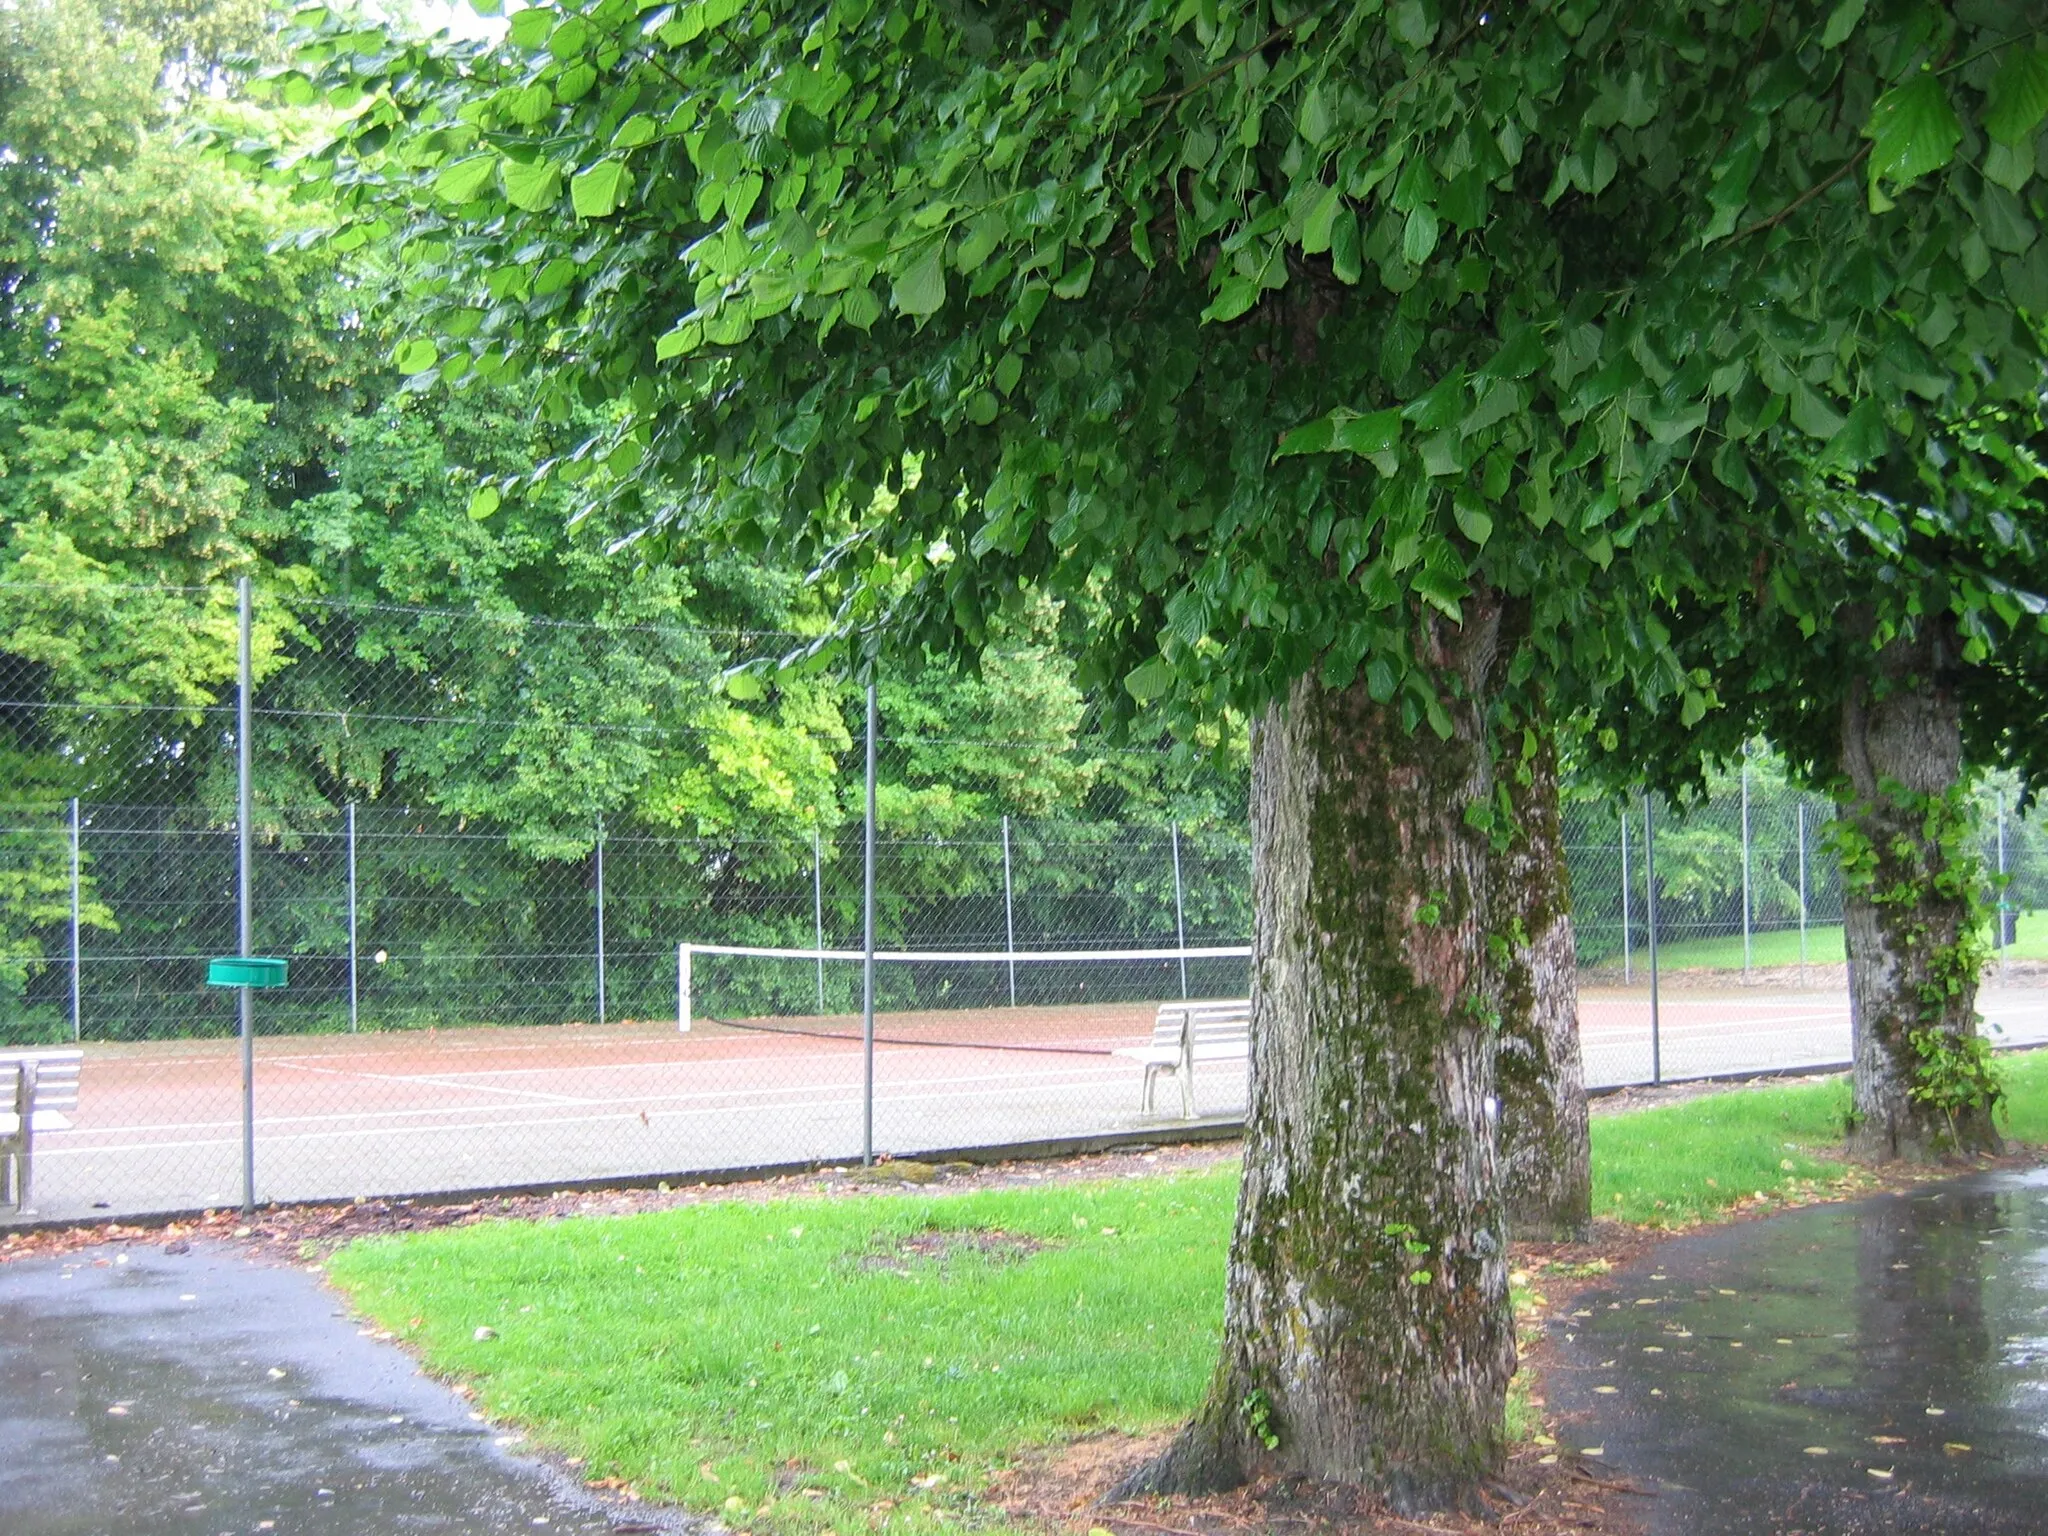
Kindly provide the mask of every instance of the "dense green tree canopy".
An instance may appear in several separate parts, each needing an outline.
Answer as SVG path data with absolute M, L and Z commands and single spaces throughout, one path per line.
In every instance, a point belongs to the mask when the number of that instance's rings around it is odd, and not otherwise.
M 1681 666 L 1653 612 L 1612 595 L 1694 580 L 1682 520 L 1784 516 L 1803 539 L 1813 470 L 1919 460 L 1939 419 L 1979 421 L 2040 389 L 2039 342 L 2024 316 L 2048 308 L 2036 165 L 2048 67 L 2029 7 L 1851 0 L 1831 6 L 1541 4 L 1511 8 L 1132 0 L 1049 13 L 1038 7 L 574 0 L 517 12 L 500 46 L 404 44 L 325 9 L 306 12 L 285 100 L 325 99 L 348 114 L 313 183 L 351 212 L 345 240 L 394 233 L 422 320 L 410 362 L 447 380 L 537 378 L 557 401 L 604 397 L 622 414 L 562 467 L 662 555 L 713 537 L 810 565 L 887 573 L 854 622 L 890 615 L 919 634 L 978 636 L 991 611 L 1028 583 L 1106 597 L 1087 638 L 1096 669 L 1136 694 L 1252 704 L 1310 668 L 1436 716 L 1436 690 L 1406 663 L 1416 605 L 1455 615 L 1477 583 L 1526 597 L 1532 646 L 1595 687 L 1621 674 L 1693 722 L 1710 706 L 1710 678 Z M 2010 606 L 1965 570 L 1957 599 L 1987 638 Z

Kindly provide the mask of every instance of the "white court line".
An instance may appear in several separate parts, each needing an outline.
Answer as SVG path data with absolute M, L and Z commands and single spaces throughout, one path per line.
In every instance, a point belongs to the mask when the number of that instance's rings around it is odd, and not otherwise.
M 637 1121 L 640 1114 L 637 1108 L 611 1113 L 434 1126 L 371 1127 L 306 1133 L 271 1138 L 271 1145 L 296 1145 L 347 1138 L 397 1137 L 495 1130 L 530 1131 L 541 1128 Z M 62 1144 L 38 1148 L 38 1159 L 241 1145 L 238 1136 L 176 1142 L 156 1141 L 126 1145 L 83 1148 Z M 982 1103 L 989 1097 L 1010 1097 L 1038 1091 L 1045 1084 L 1036 1081 L 1016 1084 L 991 1096 L 966 1092 L 877 1095 L 877 1106 L 903 1106 L 970 1099 Z M 856 1096 L 825 1100 L 808 1099 L 779 1104 L 735 1105 L 709 1111 L 716 1114 L 760 1114 L 857 1108 L 861 1100 Z M 1178 1121 L 1161 1121 L 1162 1134 L 1169 1134 Z M 1107 1079 L 1099 1083 L 1068 1086 L 1110 1086 Z M 1129 1086 L 1125 1080 L 1118 1078 L 1116 1086 Z M 259 1134 L 266 1122 L 258 1121 Z M 669 1111 L 670 1118 L 682 1112 Z
M 544 1093 L 538 1091 L 499 1087 L 453 1080 L 459 1077 L 480 1076 L 489 1074 L 434 1073 L 421 1075 L 352 1071 L 309 1065 L 295 1060 L 269 1064 L 275 1067 L 360 1081 L 389 1082 L 410 1085 L 441 1087 L 567 1104 L 583 1104 L 596 1102 L 588 1098 Z M 530 1072 L 543 1069 L 523 1069 Z
M 437 1118 L 440 1124 L 415 1126 L 410 1129 L 436 1132 L 467 1129 L 469 1124 L 451 1117 L 485 1114 L 508 1106 L 469 1105 L 379 1109 L 257 1118 L 258 1130 L 336 1123 L 360 1124 L 372 1120 Z M 857 1080 L 792 1085 L 780 1083 L 635 1095 L 617 1101 L 630 1106 L 624 1113 L 635 1119 L 641 1108 L 684 1105 L 763 1094 L 843 1091 L 857 1086 Z M 919 1084 L 937 1087 L 969 1087 L 986 1084 L 1010 1084 L 1012 1093 L 1043 1087 L 1097 1087 L 1129 1083 L 1130 1075 L 1119 1071 L 1115 1077 L 1091 1077 L 1078 1074 L 1109 1070 L 1096 1067 L 1074 1067 L 1019 1080 L 1011 1073 L 917 1079 Z M 86 1150 L 70 1144 L 81 1137 L 203 1130 L 222 1124 L 240 1126 L 238 1120 L 79 1127 L 62 1142 L 39 1144 L 38 1156 Z M 567 1106 L 592 1105 L 606 1101 L 564 1098 L 554 1101 Z M 726 1113 L 753 1107 L 744 1104 L 712 1108 L 715 1113 Z M 522 1123 L 538 1125 L 558 1123 L 543 1117 Z M 294 1135 L 272 1136 L 274 1142 L 299 1139 Z

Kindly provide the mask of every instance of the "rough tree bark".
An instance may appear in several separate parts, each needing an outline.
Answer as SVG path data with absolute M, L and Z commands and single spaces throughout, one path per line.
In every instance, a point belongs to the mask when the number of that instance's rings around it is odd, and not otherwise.
M 1915 634 L 1890 641 L 1878 654 L 1878 687 L 1861 678 L 1850 686 L 1842 710 L 1841 767 L 1847 786 L 1838 808 L 1852 835 L 1869 844 L 1871 867 L 1845 881 L 1845 926 L 1852 1012 L 1853 1109 L 1849 1140 L 1851 1152 L 1870 1158 L 1928 1158 L 1952 1151 L 1998 1150 L 1990 1103 L 1945 1107 L 1916 1100 L 1912 1093 L 1920 1058 L 1910 1032 L 1931 1028 L 1962 1042 L 1976 1037 L 1976 973 L 1958 975 L 1944 961 L 1965 937 L 1972 917 L 1967 878 L 1959 881 L 1939 837 L 1931 834 L 1925 798 L 1947 795 L 1962 779 L 1960 707 L 1950 674 L 1957 661 L 1958 641 L 1950 624 L 1928 620 Z
M 1218 1491 L 1268 1469 L 1370 1486 L 1406 1510 L 1467 1503 L 1503 1453 L 1505 1392 L 1514 1364 L 1503 1224 L 1497 1193 L 1492 977 L 1486 956 L 1489 839 L 1464 814 L 1493 788 L 1480 706 L 1496 653 L 1498 615 L 1474 601 L 1462 629 L 1439 623 L 1424 632 L 1434 663 L 1463 686 L 1450 739 L 1403 730 L 1398 705 L 1375 704 L 1363 684 L 1335 692 L 1303 680 L 1257 722 L 1253 739 L 1254 937 L 1251 1082 L 1242 1191 L 1229 1264 L 1224 1346 L 1204 1408 L 1163 1457 L 1119 1491 Z
M 1555 750 L 1549 731 L 1539 729 L 1537 752 L 1520 765 L 1506 768 L 1513 814 L 1509 841 L 1496 852 L 1493 874 L 1494 930 L 1505 944 L 1498 987 L 1501 1018 L 1498 1069 L 1502 1198 L 1509 1230 L 1516 1238 L 1582 1242 L 1591 1236 L 1591 1179 L 1588 1117 L 1577 1011 L 1577 960 L 1561 822 Z

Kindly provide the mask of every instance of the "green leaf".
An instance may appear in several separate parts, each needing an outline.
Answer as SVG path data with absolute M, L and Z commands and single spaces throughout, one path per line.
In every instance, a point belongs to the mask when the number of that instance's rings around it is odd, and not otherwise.
M 847 324 L 864 332 L 870 328 L 881 315 L 881 303 L 870 288 L 863 286 L 848 290 L 841 298 L 841 315 Z
M 1335 421 L 1333 416 L 1327 415 L 1284 434 L 1274 454 L 1275 458 L 1330 452 L 1334 436 Z
M 1257 302 L 1260 292 L 1258 284 L 1242 275 L 1232 274 L 1219 288 L 1213 301 L 1203 311 L 1201 317 L 1205 322 L 1226 323 L 1243 315 Z
M 1321 84 L 1310 86 L 1303 102 L 1299 124 L 1301 135 L 1312 144 L 1320 145 L 1330 134 L 1332 126 L 1331 116 Z
M 393 365 L 400 373 L 411 374 L 420 373 L 435 366 L 439 357 L 438 350 L 433 341 L 423 338 L 412 338 L 400 344 L 393 352 Z
M 1880 406 L 1875 398 L 1866 396 L 1854 406 L 1830 445 L 1829 459 L 1847 468 L 1857 469 L 1880 459 L 1888 448 L 1889 436 Z
M 1070 267 L 1052 286 L 1054 294 L 1059 298 L 1071 300 L 1081 298 L 1087 292 L 1095 267 L 1094 257 L 1090 256 Z
M 1377 455 L 1393 449 L 1398 445 L 1401 435 L 1401 413 L 1396 407 L 1363 415 L 1349 416 L 1336 423 L 1332 443 L 1334 448 L 1363 456 Z
M 2021 41 L 2011 44 L 1990 86 L 1983 127 L 1994 141 L 2016 145 L 2029 138 L 2048 114 L 2048 53 Z
M 545 160 L 523 163 L 507 159 L 502 164 L 502 178 L 507 199 L 514 206 L 529 212 L 542 212 L 552 206 L 561 194 L 561 175 L 559 167 Z
M 1863 135 L 1874 140 L 1867 170 L 1873 191 L 1886 179 L 1902 187 L 1949 164 L 1964 132 L 1939 77 L 1925 72 L 1905 84 L 1885 92 L 1875 103 Z
M 1831 440 L 1844 426 L 1846 420 L 1804 382 L 1795 381 L 1790 396 L 1788 414 L 1793 424 L 1808 435 L 1823 440 Z
M 591 219 L 607 217 L 620 205 L 625 178 L 623 161 L 604 160 L 576 175 L 571 181 L 571 200 L 578 217 Z
M 1494 524 L 1491 515 L 1473 499 L 1461 494 L 1454 501 L 1453 514 L 1458 527 L 1474 545 L 1483 547 L 1490 538 Z
M 473 492 L 468 502 L 467 513 L 472 520 L 481 521 L 488 519 L 501 506 L 501 494 L 495 487 L 485 486 Z
M 1403 236 L 1403 255 L 1410 265 L 1419 266 L 1428 259 L 1438 243 L 1439 227 L 1435 213 L 1427 206 L 1418 206 L 1408 213 Z
M 920 317 L 935 313 L 944 306 L 948 293 L 943 261 L 943 241 L 934 241 L 927 245 L 922 255 L 906 269 L 892 279 L 891 303 L 899 313 Z
M 657 127 L 652 116 L 645 113 L 635 113 L 623 122 L 613 137 L 612 146 L 615 150 L 626 150 L 646 144 L 656 137 Z
M 1310 205 L 1302 226 L 1301 249 L 1307 255 L 1321 254 L 1330 250 L 1338 212 L 1342 206 L 1341 192 L 1337 186 L 1328 186 L 1317 193 Z
M 531 50 L 544 43 L 553 29 L 558 15 L 547 7 L 534 6 L 518 11 L 511 20 L 507 33 L 508 41 L 517 48 Z
M 2015 193 L 2021 192 L 2036 172 L 2036 154 L 2034 140 L 2030 137 L 2017 144 L 2010 144 L 1994 140 L 1990 142 L 1982 166 L 1983 173 L 1988 180 Z
M 995 366 L 993 381 L 997 390 L 1006 397 L 1014 389 L 1021 376 L 1023 361 L 1019 354 L 1012 352 L 1006 354 Z
M 1356 215 L 1349 207 L 1341 207 L 1334 219 L 1330 250 L 1333 274 L 1346 285 L 1356 285 L 1362 277 L 1361 245 Z
M 496 156 L 483 154 L 455 162 L 441 169 L 434 179 L 434 189 L 437 196 L 451 203 L 465 203 L 474 199 L 491 179 L 497 164 Z
M 1840 46 L 1853 32 L 1862 20 L 1866 7 L 1866 0 L 1841 0 L 1830 15 L 1822 34 L 1821 43 L 1822 48 L 1831 50 Z
M 1165 694 L 1173 682 L 1173 669 L 1163 658 L 1155 657 L 1131 671 L 1124 679 L 1124 687 L 1139 703 L 1149 703 Z

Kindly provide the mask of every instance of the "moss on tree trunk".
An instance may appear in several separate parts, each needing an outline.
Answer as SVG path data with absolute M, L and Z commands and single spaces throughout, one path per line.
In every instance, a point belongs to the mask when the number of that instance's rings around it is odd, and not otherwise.
M 1850 1149 L 1864 1157 L 1929 1159 L 1944 1153 L 1999 1149 L 2001 1143 L 1993 1121 L 1995 1094 L 1928 1096 L 1926 1067 L 1938 1057 L 1952 1064 L 1983 1059 L 1974 1004 L 1982 948 L 1972 891 L 1982 872 L 1956 836 L 1954 823 L 1962 778 L 1960 707 L 1950 676 L 1957 642 L 1949 625 L 1932 620 L 1882 648 L 1877 685 L 1859 682 L 1849 690 L 1842 714 L 1840 810 L 1845 868 L 1845 928 L 1852 1005 L 1853 1097 Z
M 1504 837 L 1497 840 L 1492 876 L 1501 1022 L 1498 1069 L 1502 1197 L 1509 1230 L 1515 1237 L 1559 1241 L 1584 1241 L 1591 1232 L 1591 1182 L 1588 1116 L 1577 1012 L 1577 957 L 1560 812 L 1555 752 L 1548 730 L 1540 730 L 1535 754 L 1507 768 L 1511 818 Z
M 1498 617 L 1475 600 L 1464 626 L 1426 629 L 1454 722 L 1450 739 L 1404 728 L 1399 702 L 1376 704 L 1362 685 L 1331 692 L 1304 680 L 1256 723 L 1253 750 L 1255 924 L 1251 1082 L 1243 1184 L 1228 1273 L 1225 1337 L 1218 1370 L 1199 1418 L 1127 1491 L 1216 1491 L 1266 1469 L 1367 1485 L 1407 1510 L 1464 1503 L 1503 1456 L 1505 1391 L 1515 1363 L 1496 1161 L 1494 968 L 1487 963 L 1489 838 L 1465 814 L 1493 788 L 1479 705 L 1493 664 Z

